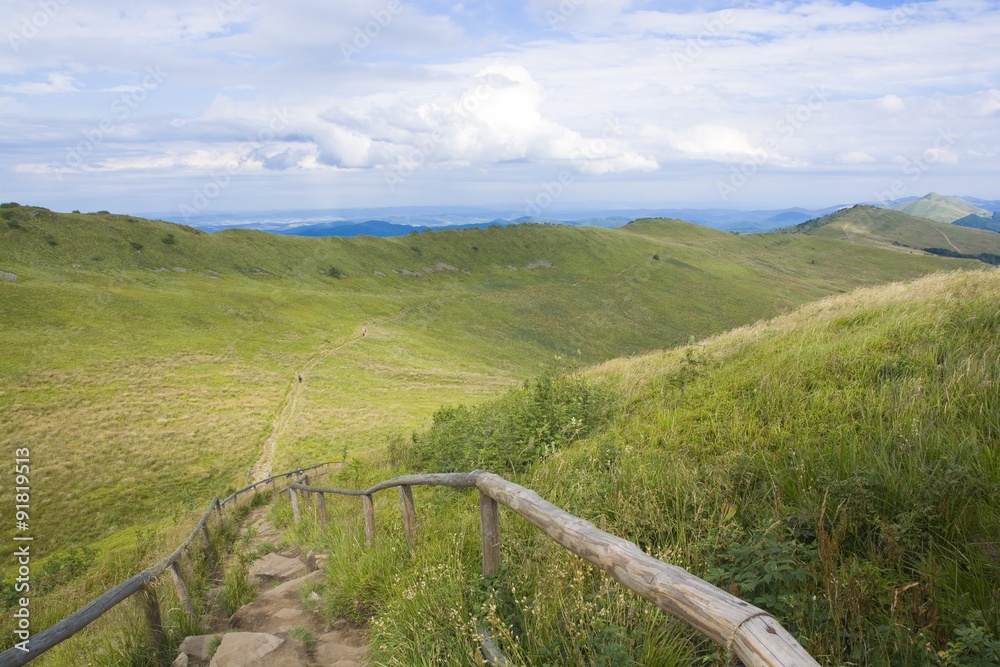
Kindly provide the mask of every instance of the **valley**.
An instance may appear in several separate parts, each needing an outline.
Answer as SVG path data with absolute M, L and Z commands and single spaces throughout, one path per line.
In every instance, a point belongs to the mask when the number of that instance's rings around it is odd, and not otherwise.
M 30 206 L 6 207 L 0 231 L 0 269 L 17 278 L 0 284 L 0 416 L 0 436 L 5 448 L 30 447 L 34 464 L 36 549 L 54 564 L 84 548 L 90 556 L 67 583 L 78 591 L 38 613 L 40 621 L 70 612 L 89 575 L 106 582 L 113 572 L 100 564 L 123 549 L 150 554 L 210 498 L 274 472 L 328 460 L 345 462 L 345 483 L 369 480 L 392 469 L 391 452 L 404 451 L 414 432 L 424 432 L 442 407 L 480 404 L 528 381 L 700 340 L 860 287 L 958 269 L 979 270 L 981 262 L 901 252 L 888 228 L 870 225 L 861 244 L 830 225 L 817 226 L 817 233 L 741 235 L 720 232 L 677 220 L 643 219 L 617 229 L 536 225 L 420 233 L 394 238 L 295 238 L 239 229 L 209 234 L 171 223 L 107 214 L 61 214 Z M 966 235 L 992 233 L 952 227 L 947 233 L 961 247 Z M 55 564 L 48 570 L 54 582 L 66 579 Z

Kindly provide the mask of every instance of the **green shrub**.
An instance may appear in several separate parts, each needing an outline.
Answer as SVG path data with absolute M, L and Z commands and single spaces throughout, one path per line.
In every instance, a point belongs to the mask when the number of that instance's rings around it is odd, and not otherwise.
M 164 244 L 168 245 L 172 245 L 176 243 L 176 240 L 173 233 L 168 233 L 160 239 Z
M 440 472 L 461 471 L 483 468 L 499 473 L 523 471 L 533 463 L 560 450 L 585 435 L 604 422 L 610 411 L 610 396 L 580 377 L 546 377 L 525 384 L 522 388 L 511 391 L 499 399 L 474 408 L 463 406 L 442 408 L 434 414 L 432 427 L 426 433 L 414 434 L 409 443 L 392 446 L 389 452 L 394 461 L 415 469 Z
M 340 269 L 335 266 L 331 266 L 326 270 L 325 274 L 329 277 L 339 279 L 345 277 L 345 275 Z
M 140 251 L 143 249 L 143 245 L 140 243 L 133 241 L 129 243 L 135 250 Z

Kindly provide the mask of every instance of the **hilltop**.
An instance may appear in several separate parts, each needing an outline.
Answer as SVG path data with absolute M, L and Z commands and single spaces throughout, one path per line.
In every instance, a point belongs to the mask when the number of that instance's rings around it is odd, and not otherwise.
M 976 206 L 956 197 L 946 196 L 935 193 L 930 193 L 920 198 L 895 205 L 893 209 L 912 216 L 926 218 L 938 222 L 950 224 L 969 215 L 985 218 L 992 218 L 992 212 Z
M 989 258 L 1000 255 L 1000 236 L 990 231 L 962 227 L 905 214 L 901 212 L 864 205 L 860 205 L 781 230 L 777 233 L 809 236 L 843 240 L 858 244 L 910 253 L 915 252 L 979 258 L 988 263 L 995 263 Z

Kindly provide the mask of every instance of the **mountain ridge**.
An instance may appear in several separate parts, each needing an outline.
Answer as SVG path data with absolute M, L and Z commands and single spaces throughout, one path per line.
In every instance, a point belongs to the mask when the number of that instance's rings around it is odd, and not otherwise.
M 957 197 L 941 195 L 933 192 L 914 200 L 892 206 L 893 209 L 917 217 L 922 217 L 949 224 L 967 216 L 972 215 L 987 218 L 991 217 L 992 212 L 973 205 Z

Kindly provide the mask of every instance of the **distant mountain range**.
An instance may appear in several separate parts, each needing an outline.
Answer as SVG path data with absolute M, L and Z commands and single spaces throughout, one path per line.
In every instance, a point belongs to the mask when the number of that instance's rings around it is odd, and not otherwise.
M 490 207 L 393 207 L 360 209 L 292 210 L 251 213 L 212 213 L 184 218 L 170 214 L 142 214 L 146 217 L 187 224 L 211 232 L 232 228 L 256 229 L 278 234 L 312 237 L 338 236 L 343 237 L 359 236 L 392 237 L 432 230 L 467 229 L 530 223 L 616 228 L 640 218 L 670 218 L 684 220 L 722 231 L 745 233 L 760 233 L 796 225 L 849 208 L 846 204 L 818 209 L 797 208 L 756 210 L 673 208 L 651 209 L 581 209 L 577 211 L 552 211 L 540 216 L 518 215 L 516 208 Z M 983 200 L 969 197 L 953 197 L 931 193 L 923 197 L 913 197 L 888 203 L 890 209 L 912 216 L 948 224 L 1000 232 L 1000 201 Z
M 512 211 L 497 208 L 413 207 L 312 211 L 277 211 L 258 213 L 226 213 L 184 217 L 172 214 L 144 213 L 145 217 L 187 224 L 209 232 L 232 228 L 256 229 L 280 234 L 316 237 L 321 236 L 350 236 L 365 235 L 383 237 L 397 236 L 429 230 L 462 229 L 530 223 L 617 228 L 639 218 L 666 218 L 681 219 L 722 231 L 748 233 L 769 231 L 819 217 L 844 207 L 835 206 L 821 209 L 791 208 L 787 209 L 746 211 L 731 209 L 592 209 L 580 211 L 576 216 L 566 212 L 543 217 L 516 215 Z

